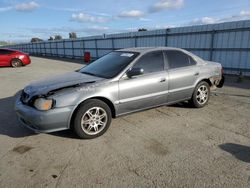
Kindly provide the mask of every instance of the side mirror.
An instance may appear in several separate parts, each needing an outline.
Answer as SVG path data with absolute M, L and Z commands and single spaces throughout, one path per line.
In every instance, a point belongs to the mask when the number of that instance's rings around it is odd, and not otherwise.
M 144 72 L 145 71 L 141 68 L 133 68 L 131 69 L 126 73 L 129 78 L 131 78 L 135 76 L 142 75 Z

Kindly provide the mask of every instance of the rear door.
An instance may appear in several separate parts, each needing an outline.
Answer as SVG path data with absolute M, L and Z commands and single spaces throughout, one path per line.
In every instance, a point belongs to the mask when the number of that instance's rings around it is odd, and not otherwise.
M 169 68 L 168 70 L 169 76 L 169 91 L 168 102 L 173 102 L 182 100 L 187 99 L 191 97 L 194 89 L 195 80 L 198 78 L 199 74 L 198 68 L 195 61 L 192 57 L 185 53 L 181 51 L 177 50 L 166 50 L 165 53 Z
M 3 49 L 0 49 L 0 66 L 10 66 L 11 56 L 11 51 Z
M 158 105 L 167 102 L 166 97 L 167 99 L 168 85 L 168 76 L 167 72 L 165 68 L 165 63 L 163 53 L 162 51 L 153 51 L 155 52 L 150 52 L 144 55 L 137 61 L 133 67 L 137 68 L 141 68 L 144 70 L 144 74 L 135 77 L 129 78 L 125 75 L 119 80 L 119 112 L 120 114 L 150 107 Z

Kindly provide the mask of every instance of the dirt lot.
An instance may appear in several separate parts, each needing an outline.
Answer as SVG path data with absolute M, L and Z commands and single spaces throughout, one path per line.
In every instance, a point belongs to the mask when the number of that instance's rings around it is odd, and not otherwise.
M 13 109 L 14 94 L 21 89 L 31 81 L 41 78 L 77 69 L 83 65 L 76 63 L 70 63 L 65 61 L 32 57 L 32 64 L 26 67 L 18 68 L 0 68 L 0 187 L 109 187 L 228 187 L 248 187 L 250 183 L 250 81 L 245 80 L 241 83 L 236 83 L 237 78 L 230 77 L 225 87 L 213 93 L 208 106 L 202 109 L 194 109 L 182 104 L 162 107 L 122 117 L 115 119 L 107 133 L 99 138 L 91 140 L 78 140 L 71 131 L 64 131 L 51 134 L 35 134 L 19 124 Z

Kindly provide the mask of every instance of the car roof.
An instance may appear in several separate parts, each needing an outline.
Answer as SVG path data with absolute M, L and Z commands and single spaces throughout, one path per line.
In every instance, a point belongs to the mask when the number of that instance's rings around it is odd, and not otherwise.
M 5 48 L 0 48 L 0 50 L 4 50 L 13 51 L 18 51 L 16 50 Z
M 0 50 L 7 50 L 12 52 L 16 52 L 23 53 L 23 52 L 17 50 L 6 48 L 0 48 Z
M 152 51 L 161 50 L 175 50 L 184 51 L 183 49 L 171 47 L 135 47 L 133 48 L 128 48 L 116 50 L 117 51 L 122 51 L 131 52 L 144 53 Z
M 132 48 L 128 48 L 116 50 L 116 51 L 127 52 L 133 52 L 143 54 L 154 51 L 161 50 L 176 50 L 184 52 L 184 53 L 189 55 L 194 58 L 197 62 L 204 63 L 204 60 L 196 55 L 184 49 L 172 47 L 136 47 Z

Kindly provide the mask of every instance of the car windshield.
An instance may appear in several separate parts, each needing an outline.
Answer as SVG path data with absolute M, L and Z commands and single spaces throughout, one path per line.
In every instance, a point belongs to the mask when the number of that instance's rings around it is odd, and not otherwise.
M 88 65 L 79 70 L 79 72 L 86 74 L 92 75 L 105 78 L 112 78 L 118 75 L 125 67 L 129 65 L 129 63 L 135 59 L 138 55 L 138 53 L 132 52 L 122 52 L 114 51 L 116 52 L 112 52 L 100 58 Z

